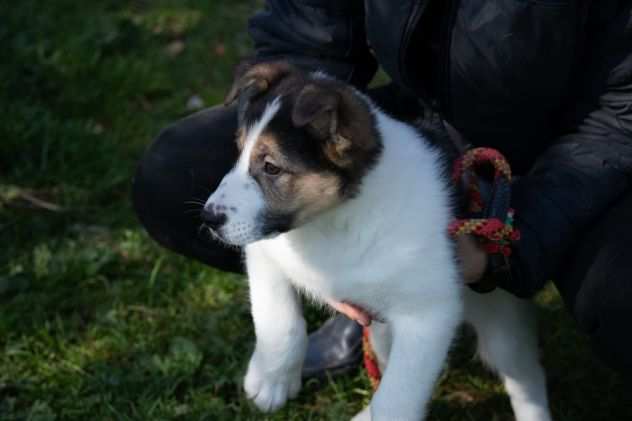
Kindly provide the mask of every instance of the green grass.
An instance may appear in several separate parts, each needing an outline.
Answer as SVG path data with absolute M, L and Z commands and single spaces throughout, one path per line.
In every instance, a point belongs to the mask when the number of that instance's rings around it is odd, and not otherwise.
M 341 420 L 356 412 L 370 399 L 370 386 L 362 371 L 320 384 L 308 382 L 297 400 L 275 415 L 263 416 L 245 398 L 239 386 L 253 342 L 245 285 L 242 278 L 224 274 L 166 252 L 153 244 L 136 222 L 129 205 L 129 186 L 135 163 L 152 137 L 166 124 L 187 114 L 186 102 L 194 94 L 210 105 L 220 101 L 230 82 L 232 65 L 251 48 L 244 30 L 246 17 L 257 7 L 257 2 L 228 0 L 47 1 L 24 0 L 12 6 L 0 5 L 0 358 L 0 420 L 148 420 L 176 419 L 243 420 Z M 540 296 L 544 361 L 548 371 L 552 406 L 557 421 L 632 420 L 632 403 L 620 380 L 595 360 L 584 337 L 577 333 L 552 288 Z M 432 420 L 511 420 L 510 405 L 499 383 L 474 360 L 472 338 L 467 335 L 457 344 L 430 408 Z M 307 311 L 312 329 L 326 316 L 311 308 Z

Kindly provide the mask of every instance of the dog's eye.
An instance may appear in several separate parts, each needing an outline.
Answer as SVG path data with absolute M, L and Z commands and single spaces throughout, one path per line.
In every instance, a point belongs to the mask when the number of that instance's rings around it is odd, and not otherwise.
M 269 175 L 278 175 L 281 171 L 281 169 L 277 166 L 267 161 L 264 164 L 264 172 Z

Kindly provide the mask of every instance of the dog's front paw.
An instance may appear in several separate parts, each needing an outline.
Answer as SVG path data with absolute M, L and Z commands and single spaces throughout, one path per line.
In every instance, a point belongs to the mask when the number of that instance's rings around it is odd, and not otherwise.
M 272 412 L 282 407 L 288 399 L 294 398 L 299 393 L 301 386 L 301 370 L 300 366 L 287 369 L 280 369 L 273 371 L 265 371 L 265 364 L 255 351 L 250 361 L 247 373 L 244 380 L 244 388 L 249 399 L 252 399 L 257 407 L 264 412 Z

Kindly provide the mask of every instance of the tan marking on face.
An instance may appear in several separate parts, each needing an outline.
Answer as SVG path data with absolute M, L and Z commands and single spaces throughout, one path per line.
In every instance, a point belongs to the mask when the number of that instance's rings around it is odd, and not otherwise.
M 282 169 L 282 173 L 275 177 L 271 177 L 261 174 L 259 180 L 268 208 L 272 211 L 277 213 L 294 215 L 295 226 L 300 225 L 314 216 L 336 205 L 342 201 L 341 187 L 342 183 L 338 175 L 326 170 L 316 171 L 307 168 L 296 162 L 290 162 L 290 158 L 285 154 L 280 146 L 279 142 L 273 134 L 264 134 L 257 139 L 250 161 L 251 168 L 257 168 L 261 166 L 266 158 L 273 162 Z
M 296 214 L 296 219 L 297 223 L 301 223 L 316 215 L 337 205 L 341 202 L 342 198 L 340 193 L 341 183 L 339 177 L 332 174 L 315 172 L 296 177 L 294 181 L 293 204 L 299 210 Z
M 266 133 L 259 136 L 253 148 L 252 154 L 250 158 L 250 166 L 254 168 L 256 164 L 264 159 L 266 155 L 270 157 L 281 166 L 287 165 L 287 158 L 280 149 L 278 140 L 273 134 Z

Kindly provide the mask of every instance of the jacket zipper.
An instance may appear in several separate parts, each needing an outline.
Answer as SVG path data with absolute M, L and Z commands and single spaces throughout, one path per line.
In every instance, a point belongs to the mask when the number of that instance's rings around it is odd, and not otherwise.
M 399 51 L 398 64 L 404 85 L 413 86 L 410 76 L 405 65 L 406 53 L 408 50 L 411 38 L 423 13 L 427 6 L 429 0 L 418 0 L 413 9 L 408 19 L 408 21 L 402 37 L 402 42 Z
M 442 38 L 443 48 L 440 48 L 442 57 L 440 57 L 441 68 L 441 72 L 439 76 L 439 82 L 440 89 L 437 95 L 438 107 L 444 119 L 450 119 L 452 115 L 450 92 L 450 59 L 452 36 L 454 25 L 456 18 L 456 12 L 459 0 L 444 0 L 447 1 L 443 33 Z

